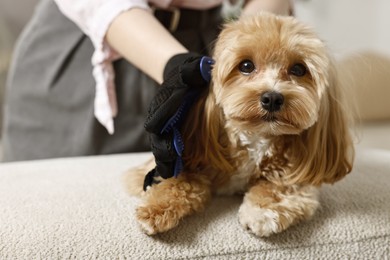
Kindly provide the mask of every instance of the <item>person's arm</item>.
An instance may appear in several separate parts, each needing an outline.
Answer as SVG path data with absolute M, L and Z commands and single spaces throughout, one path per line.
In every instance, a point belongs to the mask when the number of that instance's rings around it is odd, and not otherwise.
M 176 54 L 188 52 L 186 48 L 179 43 L 157 20 L 148 10 L 135 8 L 119 14 L 113 21 L 109 27 L 106 34 L 106 39 L 110 46 L 132 63 L 154 79 L 160 84 L 163 80 L 163 71 L 166 64 L 169 59 Z
M 246 1 L 245 7 L 243 9 L 241 16 L 245 16 L 255 14 L 260 11 L 266 11 L 281 15 L 291 15 L 292 9 L 292 4 L 291 0 L 248 0 L 250 1 Z
M 96 117 L 101 124 L 105 126 L 109 133 L 114 133 L 114 123 L 113 118 L 117 113 L 117 108 L 115 88 L 115 74 L 112 62 L 120 57 L 119 53 L 157 81 L 162 84 L 162 71 L 165 64 L 170 57 L 178 53 L 188 52 L 187 50 L 172 37 L 159 23 L 154 17 L 151 12 L 147 0 L 77 0 L 77 4 L 72 0 L 54 0 L 62 13 L 77 25 L 90 39 L 95 49 L 91 61 L 93 68 L 93 76 L 96 82 L 96 88 L 94 104 L 94 112 Z M 169 4 L 170 0 L 156 2 L 155 5 L 162 7 Z

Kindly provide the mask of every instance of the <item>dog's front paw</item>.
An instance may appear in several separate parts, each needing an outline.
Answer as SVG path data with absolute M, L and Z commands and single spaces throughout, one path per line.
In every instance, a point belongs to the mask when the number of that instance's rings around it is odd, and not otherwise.
M 145 233 L 149 235 L 153 235 L 159 233 L 167 231 L 178 225 L 179 219 L 175 213 L 172 209 L 155 205 L 149 205 L 147 206 L 141 206 L 136 209 L 136 215 L 138 222 Z
M 276 192 L 270 193 L 274 196 L 264 197 L 266 196 L 260 198 L 256 192 L 256 188 L 247 193 L 239 210 L 239 220 L 243 227 L 249 230 L 258 236 L 265 237 L 278 233 L 299 222 L 311 218 L 314 214 L 319 204 L 318 199 L 318 191 L 315 187 L 307 186 L 301 187 L 297 186 L 288 188 L 283 192 Z M 257 187 L 263 191 L 268 187 L 265 185 Z
M 240 223 L 243 227 L 256 235 L 260 237 L 267 237 L 271 235 L 282 231 L 279 221 L 279 215 L 276 211 L 269 209 L 264 209 L 250 203 L 251 202 L 246 202 L 241 205 L 239 212 L 239 219 Z

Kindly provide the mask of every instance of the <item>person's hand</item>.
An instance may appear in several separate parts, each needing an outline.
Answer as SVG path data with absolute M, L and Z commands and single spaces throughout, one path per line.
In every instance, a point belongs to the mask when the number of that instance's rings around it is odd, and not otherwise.
M 150 105 L 147 118 L 145 124 L 145 128 L 149 133 L 161 134 L 165 125 L 170 118 L 175 114 L 182 103 L 186 94 L 192 92 L 200 93 L 203 89 L 207 88 L 210 80 L 210 74 L 206 74 L 210 72 L 210 67 L 207 67 L 211 59 L 207 57 L 194 53 L 186 53 L 173 56 L 168 62 L 164 70 L 164 81 Z M 206 69 L 201 70 L 201 64 Z
M 182 169 L 182 164 L 181 157 L 184 147 L 183 143 L 181 139 L 180 128 L 181 123 L 185 120 L 186 114 L 198 97 L 209 85 L 211 66 L 213 62 L 211 58 L 194 53 L 177 54 L 169 60 L 164 70 L 164 81 L 150 105 L 148 115 L 145 124 L 145 128 L 150 134 L 151 149 L 155 157 L 156 167 L 153 171 L 153 176 L 159 176 L 166 178 L 178 175 Z

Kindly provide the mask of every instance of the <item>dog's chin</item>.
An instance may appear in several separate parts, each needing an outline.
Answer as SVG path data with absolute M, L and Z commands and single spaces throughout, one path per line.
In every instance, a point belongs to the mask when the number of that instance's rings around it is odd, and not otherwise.
M 271 136 L 292 135 L 300 134 L 304 129 L 298 128 L 297 127 L 290 124 L 287 124 L 277 120 L 267 120 L 258 127 L 258 131 L 257 132 L 262 135 Z
M 233 126 L 234 128 L 244 132 L 250 132 L 259 136 L 264 136 L 268 137 L 270 136 L 293 135 L 299 134 L 303 131 L 310 126 L 304 127 L 297 124 L 288 121 L 284 119 L 280 116 L 276 114 L 268 114 L 254 118 L 247 119 L 238 117 L 230 119 L 231 123 L 229 125 Z

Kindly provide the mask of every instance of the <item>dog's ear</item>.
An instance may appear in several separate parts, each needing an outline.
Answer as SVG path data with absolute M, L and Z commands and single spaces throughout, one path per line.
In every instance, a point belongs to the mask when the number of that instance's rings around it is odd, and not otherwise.
M 352 170 L 352 166 L 354 155 L 354 150 L 350 129 L 352 121 L 350 114 L 345 106 L 349 102 L 345 102 L 343 92 L 340 83 L 336 76 L 334 66 L 329 66 L 331 67 L 325 89 L 321 101 L 318 120 L 313 126 L 294 139 L 292 146 L 291 155 L 293 159 L 293 163 L 291 179 L 294 182 L 301 182 L 319 185 L 322 183 L 333 183 L 341 179 Z
M 186 170 L 192 171 L 196 172 L 199 168 L 218 167 L 220 171 L 226 172 L 230 172 L 234 170 L 233 160 L 229 160 L 230 154 L 230 145 L 222 125 L 223 115 L 220 109 L 216 104 L 214 95 L 212 90 L 213 86 L 210 86 L 210 90 L 202 96 L 192 108 L 188 116 L 190 120 L 185 123 L 182 128 L 185 147 L 183 157 Z

